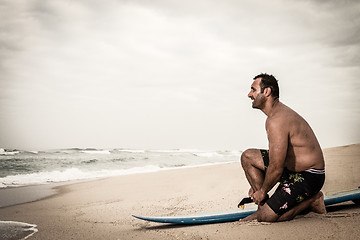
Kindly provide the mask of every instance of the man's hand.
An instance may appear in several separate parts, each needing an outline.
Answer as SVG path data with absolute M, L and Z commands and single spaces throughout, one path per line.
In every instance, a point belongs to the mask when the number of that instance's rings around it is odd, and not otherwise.
M 264 193 L 261 189 L 257 191 L 256 191 L 253 195 L 252 197 L 255 204 L 259 205 L 266 197 L 267 196 L 265 192 Z
M 248 194 L 249 197 L 253 198 L 254 190 L 253 191 L 252 187 L 250 187 Z

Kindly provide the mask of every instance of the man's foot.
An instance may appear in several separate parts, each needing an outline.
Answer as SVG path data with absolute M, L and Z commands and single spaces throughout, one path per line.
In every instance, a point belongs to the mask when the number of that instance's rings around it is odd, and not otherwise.
M 255 220 L 257 220 L 257 217 L 258 213 L 262 206 L 258 206 L 258 207 L 257 211 L 250 215 L 245 218 L 239 220 L 239 222 L 247 222 Z
M 257 219 L 257 212 L 254 213 L 250 215 L 245 218 L 239 220 L 239 222 L 249 222 Z
M 324 196 L 322 192 L 320 191 L 314 196 L 313 197 L 314 201 L 312 202 L 310 206 L 311 210 L 315 212 L 316 213 L 321 214 L 325 214 L 326 212 L 326 210 L 324 202 Z

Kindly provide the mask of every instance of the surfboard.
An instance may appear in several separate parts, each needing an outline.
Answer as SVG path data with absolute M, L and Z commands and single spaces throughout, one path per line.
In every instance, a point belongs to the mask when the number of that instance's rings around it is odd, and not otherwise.
M 238 209 L 221 212 L 209 213 L 193 215 L 175 216 L 153 217 L 144 217 L 135 215 L 131 215 L 134 217 L 142 220 L 161 223 L 184 224 L 206 224 L 215 223 L 230 222 L 237 221 L 246 217 L 256 212 L 257 208 L 256 206 L 245 210 Z M 324 200 L 326 206 L 353 200 L 356 203 L 360 198 L 360 189 L 356 190 L 325 196 Z

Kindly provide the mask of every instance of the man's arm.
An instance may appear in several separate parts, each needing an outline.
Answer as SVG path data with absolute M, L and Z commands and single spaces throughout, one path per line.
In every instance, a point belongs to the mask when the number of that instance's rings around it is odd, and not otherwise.
M 284 122 L 277 119 L 268 120 L 266 122 L 266 126 L 269 144 L 269 165 L 267 169 L 265 178 L 264 182 L 262 186 L 253 196 L 254 202 L 258 204 L 264 199 L 266 195 L 273 187 L 279 180 L 282 174 L 284 169 L 287 152 L 288 144 L 288 131 L 286 126 Z

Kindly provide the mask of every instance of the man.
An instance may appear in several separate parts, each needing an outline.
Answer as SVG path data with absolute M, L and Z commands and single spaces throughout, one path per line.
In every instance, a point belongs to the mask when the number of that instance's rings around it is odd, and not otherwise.
M 322 150 L 314 133 L 308 123 L 299 115 L 294 111 L 279 101 L 279 89 L 277 81 L 274 76 L 266 74 L 261 74 L 254 77 L 248 97 L 253 100 L 252 105 L 253 108 L 259 109 L 267 115 L 266 125 L 265 123 L 269 145 L 269 150 L 251 149 L 247 149 L 241 156 L 241 164 L 250 185 L 249 195 L 258 206 L 257 212 L 244 219 L 244 221 L 257 219 L 259 221 L 271 222 L 291 220 L 299 213 L 304 210 L 309 208 L 315 212 L 320 213 L 326 213 L 323 194 L 320 190 L 324 184 L 325 176 L 325 165 Z M 274 194 L 268 199 L 268 193 L 279 180 L 280 183 Z

